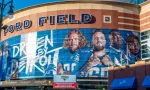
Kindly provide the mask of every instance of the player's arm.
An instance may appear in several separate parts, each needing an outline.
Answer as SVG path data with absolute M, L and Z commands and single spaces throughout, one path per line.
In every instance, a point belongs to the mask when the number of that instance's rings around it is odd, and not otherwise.
M 87 62 L 83 67 L 83 69 L 82 67 L 80 71 L 81 75 L 84 74 L 90 69 L 94 66 L 100 63 L 100 62 L 97 57 L 93 56 L 91 56 Z
M 105 66 L 113 66 L 114 64 L 111 59 L 107 54 L 106 57 L 105 55 L 101 61 Z
M 61 63 L 59 63 L 57 67 L 57 73 L 58 75 L 62 75 L 64 71 L 63 72 L 63 67 Z

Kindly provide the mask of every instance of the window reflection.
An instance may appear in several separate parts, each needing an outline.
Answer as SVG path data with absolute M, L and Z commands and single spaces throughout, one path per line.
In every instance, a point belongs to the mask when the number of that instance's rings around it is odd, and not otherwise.
M 150 29 L 149 31 L 141 32 L 141 46 L 142 58 L 150 58 Z

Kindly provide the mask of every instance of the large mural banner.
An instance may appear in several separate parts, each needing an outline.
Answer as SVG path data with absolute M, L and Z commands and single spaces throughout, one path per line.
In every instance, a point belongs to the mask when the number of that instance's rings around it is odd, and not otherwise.
M 107 70 L 109 66 L 119 66 L 133 64 L 138 60 L 140 60 L 140 49 L 139 32 L 128 31 L 118 30 L 106 29 L 84 28 L 78 29 L 66 29 L 52 30 L 48 30 L 37 32 L 30 33 L 17 36 L 8 39 L 0 43 L 0 62 L 1 66 L 0 71 L 0 76 L 1 80 L 19 79 L 30 78 L 47 78 L 52 77 L 57 74 L 58 75 L 62 74 L 67 75 L 71 74 L 72 75 L 77 75 L 77 77 L 103 77 L 108 78 L 108 70 Z

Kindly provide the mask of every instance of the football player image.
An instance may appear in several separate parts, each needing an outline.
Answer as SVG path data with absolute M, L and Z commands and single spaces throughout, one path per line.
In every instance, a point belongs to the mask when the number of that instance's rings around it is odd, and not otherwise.
M 122 41 L 123 43 L 122 38 L 119 32 L 115 30 L 112 30 L 109 35 L 109 38 L 110 46 L 114 48 L 119 50 L 122 46 Z
M 107 77 L 108 75 L 107 67 L 110 66 L 114 65 L 113 64 L 113 63 L 110 58 L 106 53 L 106 41 L 104 33 L 99 29 L 97 29 L 93 32 L 92 39 L 93 51 L 91 56 L 89 58 L 87 62 L 81 70 L 80 69 L 81 76 L 87 76 L 85 77 L 92 76 L 103 77 Z
M 18 61 L 15 60 L 17 59 L 13 59 L 9 57 L 8 60 L 9 60 L 7 64 L 8 65 L 6 73 L 6 80 L 17 79 L 18 79 Z
M 7 77 L 7 73 L 8 69 L 7 71 L 8 61 L 8 54 L 9 56 L 8 49 L 8 43 L 9 42 L 5 41 L 3 46 L 2 55 L 3 55 L 2 60 L 2 80 L 8 80 L 9 78 Z
M 122 38 L 120 33 L 116 30 L 112 30 L 109 34 L 109 39 L 110 47 L 108 53 L 111 58 L 111 59 L 114 63 L 115 65 L 120 66 L 128 64 L 127 63 L 128 58 L 126 54 L 125 54 L 123 50 L 121 50 L 123 42 L 123 38 Z
M 140 58 L 139 54 L 138 54 L 140 49 L 140 45 L 139 38 L 138 37 L 134 35 L 129 35 L 131 36 L 128 36 L 127 40 L 128 52 L 128 56 L 130 60 L 129 59 L 129 63 L 133 64 L 134 63 L 139 60 L 140 60 Z
M 57 67 L 57 74 L 72 74 L 74 73 L 75 75 L 76 71 L 80 71 L 78 69 L 83 65 L 81 64 L 85 62 L 85 60 L 87 60 L 85 56 L 86 56 L 86 54 L 88 58 L 88 55 L 87 54 L 90 52 L 86 52 L 85 46 L 86 47 L 88 47 L 89 44 L 85 37 L 78 29 L 72 29 L 74 30 L 70 30 L 70 33 L 69 31 L 63 43 L 63 47 L 64 49 L 60 51 L 59 57 L 59 61 L 58 61 L 59 63 Z M 83 60 L 81 61 L 78 60 Z M 80 64 L 78 63 L 81 62 Z
M 18 74 L 19 70 L 18 69 L 19 63 L 17 59 L 11 59 L 11 68 L 9 69 L 11 69 L 9 73 L 10 73 L 9 76 L 10 74 L 10 79 L 18 79 Z

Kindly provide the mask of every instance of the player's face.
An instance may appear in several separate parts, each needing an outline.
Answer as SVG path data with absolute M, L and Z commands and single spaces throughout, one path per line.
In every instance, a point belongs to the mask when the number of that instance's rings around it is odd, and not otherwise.
M 119 32 L 114 32 L 113 39 L 112 37 L 113 41 L 113 47 L 118 48 L 116 49 L 120 49 L 122 45 L 122 38 Z
M 122 38 L 119 32 L 114 32 L 116 33 L 114 37 L 114 42 L 119 44 L 120 46 L 122 43 Z
M 78 48 L 79 43 L 79 39 L 78 34 L 74 33 L 73 32 L 70 36 L 70 40 L 69 38 L 70 44 L 70 48 L 72 51 L 76 51 Z
M 134 41 L 129 43 L 128 46 L 129 49 L 131 53 L 137 54 L 139 51 L 140 45 L 138 40 L 136 39 L 134 39 Z
M 95 51 L 99 51 L 104 49 L 105 48 L 106 42 L 104 34 L 101 32 L 97 32 L 93 34 L 92 40 L 93 46 Z

